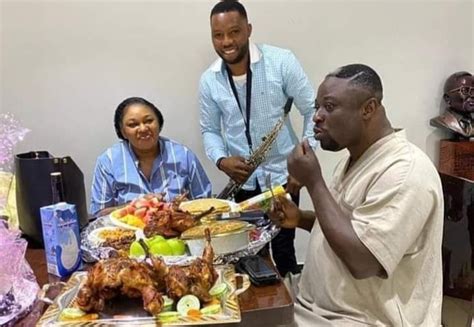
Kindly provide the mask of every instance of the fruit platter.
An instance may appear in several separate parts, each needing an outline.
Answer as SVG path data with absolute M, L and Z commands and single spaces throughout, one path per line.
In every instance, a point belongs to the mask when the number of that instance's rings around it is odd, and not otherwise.
M 146 230 L 146 233 L 152 233 L 150 225 L 160 225 L 167 228 L 160 231 L 165 236 L 174 236 L 195 225 L 196 217 L 209 220 L 219 214 L 238 211 L 238 205 L 232 201 L 210 198 L 191 200 L 187 201 L 185 195 L 178 196 L 170 203 L 163 202 L 163 197 L 160 195 L 146 195 L 143 197 L 137 198 L 122 208 L 113 211 L 110 215 L 111 222 L 115 225 L 124 228 L 135 230 Z M 208 212 L 211 207 L 212 211 Z

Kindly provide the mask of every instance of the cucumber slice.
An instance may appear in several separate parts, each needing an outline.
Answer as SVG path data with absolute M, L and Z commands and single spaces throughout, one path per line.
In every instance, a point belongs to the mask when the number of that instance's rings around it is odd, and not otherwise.
M 179 313 L 175 311 L 170 311 L 166 312 L 162 312 L 157 315 L 157 316 L 161 322 L 172 322 L 178 320 L 179 316 L 180 318 L 180 313 Z
M 164 303 L 163 307 L 162 312 L 167 312 L 171 311 L 174 303 L 174 300 L 166 296 L 163 296 Z
M 198 298 L 196 296 L 192 295 L 185 295 L 178 301 L 177 306 L 177 310 L 182 316 L 186 316 L 189 310 L 192 309 L 199 310 L 200 308 L 200 302 Z
M 209 290 L 209 294 L 212 296 L 216 296 L 219 297 L 223 295 L 227 290 L 227 284 L 225 283 L 220 283 L 215 285 Z
M 220 304 L 215 304 L 204 307 L 200 310 L 202 314 L 206 315 L 215 314 L 216 314 L 222 311 Z
M 72 320 L 77 319 L 87 314 L 79 308 L 66 308 L 62 310 L 60 314 L 59 320 Z

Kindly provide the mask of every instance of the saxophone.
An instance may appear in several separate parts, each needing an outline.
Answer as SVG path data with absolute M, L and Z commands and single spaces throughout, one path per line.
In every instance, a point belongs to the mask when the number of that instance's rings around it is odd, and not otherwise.
M 256 150 L 251 154 L 250 158 L 245 161 L 251 168 L 250 172 L 248 176 L 249 178 L 257 168 L 265 159 L 267 154 L 270 150 L 280 131 L 291 108 L 293 101 L 293 97 L 288 97 L 287 101 L 284 107 L 284 112 L 283 116 L 279 119 L 273 128 L 266 136 L 262 138 L 262 142 Z M 246 181 L 239 183 L 231 179 L 225 187 L 219 194 L 216 198 L 222 199 L 226 199 L 233 198 L 235 195 L 241 188 Z

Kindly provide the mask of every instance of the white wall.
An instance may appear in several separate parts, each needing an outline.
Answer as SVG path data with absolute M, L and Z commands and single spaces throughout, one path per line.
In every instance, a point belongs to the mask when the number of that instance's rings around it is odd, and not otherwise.
M 17 148 L 16 152 L 45 149 L 58 156 L 71 155 L 86 175 L 86 189 L 90 188 L 91 174 L 97 155 L 116 140 L 112 124 L 113 112 L 120 101 L 129 96 L 143 96 L 157 105 L 165 116 L 164 134 L 189 146 L 200 158 L 218 192 L 227 181 L 205 157 L 199 130 L 197 89 L 199 76 L 215 57 L 210 38 L 209 13 L 215 1 L 5 1 L 1 2 L 1 77 L 0 82 L 1 112 L 12 112 L 31 132 Z M 379 72 L 385 85 L 385 105 L 394 126 L 405 126 L 410 139 L 436 161 L 438 140 L 446 135 L 429 126 L 429 119 L 440 113 L 442 86 L 448 74 L 460 70 L 474 71 L 473 40 L 473 1 L 277 1 L 244 1 L 253 27 L 253 40 L 291 48 L 297 56 L 316 87 L 325 74 L 344 64 L 360 62 L 369 64 Z M 317 152 L 327 179 L 341 154 Z M 299 260 L 303 259 L 308 234 L 301 232 L 297 241 Z M 305 193 L 302 206 L 308 209 L 311 204 Z M 299 116 L 293 115 L 293 119 L 301 129 Z

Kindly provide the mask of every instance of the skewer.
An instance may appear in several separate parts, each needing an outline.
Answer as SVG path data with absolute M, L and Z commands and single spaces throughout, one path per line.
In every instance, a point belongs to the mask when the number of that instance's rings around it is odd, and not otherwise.
M 195 216 L 193 216 L 193 219 L 197 220 L 213 212 L 215 209 L 214 207 L 210 207 L 209 209 Z

